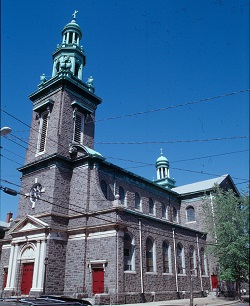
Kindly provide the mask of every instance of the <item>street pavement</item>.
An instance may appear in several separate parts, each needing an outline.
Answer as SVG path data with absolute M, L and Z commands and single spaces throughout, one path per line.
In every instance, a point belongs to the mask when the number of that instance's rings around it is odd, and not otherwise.
M 207 305 L 214 306 L 224 305 L 225 306 L 230 305 L 245 306 L 249 305 L 249 296 L 244 296 L 244 301 L 235 300 L 231 300 L 214 296 L 207 296 L 209 297 L 195 298 L 193 300 L 193 306 L 203 306 Z M 121 306 L 190 306 L 190 299 L 181 299 L 177 300 L 160 301 L 156 302 L 150 302 L 134 304 L 128 304 L 118 305 Z M 11 306 L 20 305 L 20 306 L 23 304 L 16 302 L 14 302 L 9 299 L 10 300 L 0 301 L 0 306 Z M 106 306 L 108 305 L 104 305 L 102 306 Z

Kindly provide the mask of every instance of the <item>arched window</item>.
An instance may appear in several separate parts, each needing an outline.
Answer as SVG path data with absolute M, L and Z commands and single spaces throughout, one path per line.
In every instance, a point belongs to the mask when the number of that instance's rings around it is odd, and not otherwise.
M 173 209 L 173 222 L 178 222 L 178 211 L 174 206 Z
M 203 275 L 207 275 L 207 264 L 205 252 L 203 248 L 201 248 L 200 251 L 200 257 L 201 273 Z
M 78 143 L 83 144 L 84 128 L 84 115 L 82 113 L 75 111 L 74 112 L 74 131 L 73 140 Z
M 193 207 L 191 206 L 190 206 L 186 208 L 186 218 L 187 222 L 191 222 L 195 221 L 195 211 Z
M 154 203 L 152 199 L 153 198 L 149 198 L 149 213 L 154 215 L 155 214 L 155 210 Z
M 69 35 L 69 44 L 72 44 L 73 38 L 73 32 L 70 32 Z
M 105 180 L 101 180 L 101 184 L 99 185 L 101 185 L 101 189 L 106 199 L 108 199 L 108 186 Z
M 47 136 L 48 125 L 49 117 L 49 113 L 50 112 L 46 111 L 45 112 L 41 114 L 40 120 L 39 131 L 38 138 L 37 153 L 41 153 L 45 152 Z
M 80 67 L 79 63 L 76 63 L 75 66 L 74 72 L 74 76 L 78 77 L 78 75 Z
M 119 189 L 119 198 L 122 205 L 125 205 L 125 193 L 123 187 L 120 186 Z
M 130 234 L 129 233 L 125 233 L 124 238 L 124 271 L 129 271 L 134 270 L 134 247 L 132 238 Z
M 154 272 L 154 243 L 152 239 L 151 238 L 147 238 L 146 243 L 146 271 L 149 272 Z
M 164 241 L 162 247 L 163 264 L 163 273 L 171 273 L 171 252 L 169 244 L 167 241 Z
M 166 220 L 167 216 L 166 205 L 163 203 L 162 204 L 162 218 L 165 218 Z
M 178 274 L 185 274 L 185 262 L 184 249 L 181 243 L 178 243 L 177 246 L 177 259 L 176 257 L 177 265 L 177 270 Z
M 190 246 L 189 251 L 189 256 L 190 270 L 191 274 L 195 275 L 197 271 L 196 260 L 196 252 L 194 246 Z
M 56 65 L 56 72 L 59 72 L 60 65 L 60 61 L 58 61 Z
M 136 191 L 135 196 L 135 209 L 136 209 L 140 210 L 141 208 L 141 200 L 140 196 Z

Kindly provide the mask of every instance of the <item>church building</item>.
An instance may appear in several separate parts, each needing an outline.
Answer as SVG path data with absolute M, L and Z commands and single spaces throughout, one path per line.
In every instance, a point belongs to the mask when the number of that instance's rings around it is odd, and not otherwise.
M 182 206 L 185 194 L 177 188 L 169 173 L 169 161 L 161 154 L 156 163 L 157 178 L 153 182 L 108 162 L 103 155 L 94 150 L 95 117 L 98 106 L 103 101 L 96 95 L 92 76 L 86 83 L 82 81 L 83 70 L 86 62 L 84 51 L 80 44 L 82 33 L 74 12 L 72 21 L 62 29 L 62 41 L 53 53 L 52 76 L 49 80 L 43 75 L 36 91 L 29 96 L 33 106 L 29 143 L 24 166 L 18 169 L 22 175 L 18 214 L 1 243 L 0 288 L 3 297 L 16 296 L 38 296 L 51 294 L 90 298 L 94 304 L 113 304 L 136 303 L 144 301 L 156 301 L 189 297 L 191 276 L 192 278 L 194 297 L 206 295 L 211 289 L 211 281 L 208 264 L 208 259 L 205 253 L 206 233 L 201 229 L 186 223 Z M 188 216 L 192 215 L 191 209 Z

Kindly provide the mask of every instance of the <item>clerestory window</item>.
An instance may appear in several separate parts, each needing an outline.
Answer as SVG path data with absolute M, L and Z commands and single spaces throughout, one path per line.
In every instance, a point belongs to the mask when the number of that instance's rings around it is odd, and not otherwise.
M 164 241 L 162 247 L 163 264 L 163 273 L 171 273 L 171 252 L 169 243 L 166 241 Z
M 141 200 L 140 196 L 136 191 L 135 196 L 135 209 L 141 210 Z
M 119 198 L 122 205 L 125 205 L 125 192 L 123 188 L 123 187 L 120 186 L 119 189 Z
M 154 216 L 155 212 L 155 208 L 154 203 L 152 199 L 153 198 L 149 198 L 149 214 L 153 214 Z
M 193 207 L 192 206 L 188 206 L 190 207 L 187 207 L 186 212 L 186 218 L 187 222 L 194 222 L 195 220 L 195 211 Z
M 147 238 L 146 243 L 146 271 L 149 272 L 153 272 L 155 271 L 155 267 L 154 248 L 154 243 L 153 239 L 149 238 Z

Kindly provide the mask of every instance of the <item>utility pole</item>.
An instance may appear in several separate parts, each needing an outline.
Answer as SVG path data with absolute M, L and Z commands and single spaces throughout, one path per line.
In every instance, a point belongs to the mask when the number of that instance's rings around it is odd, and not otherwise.
M 191 270 L 190 273 L 190 306 L 193 306 L 193 276 L 192 273 L 193 275 L 193 270 Z

